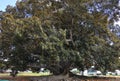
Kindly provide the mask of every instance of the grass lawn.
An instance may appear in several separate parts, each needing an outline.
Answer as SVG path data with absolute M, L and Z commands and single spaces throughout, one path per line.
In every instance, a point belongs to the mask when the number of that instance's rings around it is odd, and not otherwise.
M 0 77 L 5 76 L 9 76 L 9 73 L 0 73 Z
M 51 74 L 48 72 L 43 72 L 45 73 L 42 72 L 38 73 L 26 72 L 19 72 L 17 76 L 46 76 Z M 10 73 L 0 73 L 0 77 L 5 77 L 10 76 Z
M 48 72 L 43 72 L 45 73 L 42 72 L 38 73 L 26 72 L 19 72 L 17 76 L 43 76 L 52 75 Z M 6 77 L 10 76 L 10 73 L 0 73 L 0 77 Z M 120 77 L 120 76 L 116 76 L 109 75 L 105 76 L 98 76 L 101 77 Z M 93 76 L 89 76 L 87 77 L 91 77 Z
M 37 73 L 33 73 L 25 72 L 21 72 L 17 75 L 20 76 L 44 76 L 49 75 L 51 74 L 47 72 L 43 73 L 44 72 Z

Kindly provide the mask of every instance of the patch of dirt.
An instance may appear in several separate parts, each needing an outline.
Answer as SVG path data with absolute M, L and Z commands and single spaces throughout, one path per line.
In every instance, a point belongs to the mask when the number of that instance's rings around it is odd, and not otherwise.
M 6 77 L 0 77 L 0 80 L 4 80 L 17 81 L 29 81 L 29 77 L 25 77 L 21 76 L 22 77 L 18 76 L 20 77 L 14 77 L 8 76 Z

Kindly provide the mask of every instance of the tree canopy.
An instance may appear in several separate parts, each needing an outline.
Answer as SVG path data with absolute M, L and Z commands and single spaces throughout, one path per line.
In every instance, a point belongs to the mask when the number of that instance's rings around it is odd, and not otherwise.
M 0 55 L 4 62 L 4 59 L 8 59 L 6 66 L 10 68 L 10 67 L 14 66 L 15 67 L 19 70 L 25 70 L 29 68 L 36 67 L 44 67 L 48 69 L 54 74 L 65 74 L 71 69 L 75 67 L 80 68 L 78 69 L 83 70 L 92 66 L 92 65 L 96 66 L 97 69 L 100 69 L 104 71 L 107 70 L 112 70 L 116 69 L 119 61 L 120 54 L 120 41 L 118 37 L 111 31 L 115 28 L 113 25 L 114 21 L 117 21 L 119 17 L 119 0 L 21 0 L 23 1 L 18 1 L 16 2 L 16 6 L 12 7 L 13 6 L 7 6 L 6 11 L 1 14 L 0 19 Z M 111 66 L 115 65 L 114 66 L 116 67 L 109 67 Z

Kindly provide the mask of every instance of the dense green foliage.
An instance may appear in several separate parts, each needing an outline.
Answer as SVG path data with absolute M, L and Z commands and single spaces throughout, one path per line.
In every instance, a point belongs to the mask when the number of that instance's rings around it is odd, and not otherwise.
M 110 30 L 109 25 L 113 24 L 115 20 L 118 20 L 119 11 L 118 4 L 119 0 L 63 0 L 23 0 L 19 2 L 16 2 L 16 7 L 8 6 L 7 5 L 6 11 L 2 13 L 0 23 L 1 23 L 0 28 L 1 32 L 0 33 L 0 49 L 1 57 L 4 59 L 8 59 L 7 64 L 6 62 L 7 67 L 15 67 L 19 70 L 25 70 L 29 68 L 38 67 L 44 67 L 48 69 L 54 74 L 61 74 L 61 73 L 65 74 L 71 69 L 75 67 L 79 68 L 79 69 L 83 70 L 92 66 L 92 65 L 96 66 L 96 69 L 107 70 L 113 70 L 117 68 L 120 54 L 120 41 L 118 37 L 113 33 Z M 113 11 L 115 7 L 116 11 Z

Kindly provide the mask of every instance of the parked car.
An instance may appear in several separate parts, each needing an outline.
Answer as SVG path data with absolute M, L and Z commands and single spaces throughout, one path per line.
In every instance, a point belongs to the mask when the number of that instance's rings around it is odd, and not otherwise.
M 10 69 L 8 69 L 4 72 L 9 73 L 13 71 Z
M 73 74 L 77 74 L 81 72 L 76 68 L 74 68 L 71 70 L 69 71 L 73 73 Z
M 120 75 L 120 70 L 116 70 L 113 72 L 109 71 L 105 74 L 108 75 L 115 75 L 113 76 L 117 75 Z
M 96 72 L 97 75 L 102 75 L 102 72 L 98 70 Z
M 120 75 L 120 70 L 115 70 L 115 75 Z
M 94 70 L 92 71 L 88 71 L 88 75 L 93 75 L 94 76 L 98 75 L 102 75 L 102 72 L 98 70 Z

